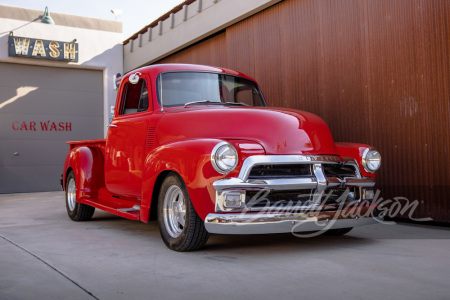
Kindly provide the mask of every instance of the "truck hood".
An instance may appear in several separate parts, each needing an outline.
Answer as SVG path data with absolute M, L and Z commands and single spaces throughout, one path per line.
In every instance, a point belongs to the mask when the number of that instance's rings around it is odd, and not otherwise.
M 227 140 L 236 139 L 254 141 L 260 143 L 264 148 L 267 154 L 318 154 L 336 155 L 335 145 L 329 128 L 321 118 L 313 114 L 302 111 L 282 108 L 228 107 L 222 107 L 218 108 L 209 106 L 207 108 L 203 106 L 186 108 L 181 110 L 167 112 L 160 120 L 157 132 L 157 138 L 160 145 L 184 139 L 209 138 L 223 139 Z

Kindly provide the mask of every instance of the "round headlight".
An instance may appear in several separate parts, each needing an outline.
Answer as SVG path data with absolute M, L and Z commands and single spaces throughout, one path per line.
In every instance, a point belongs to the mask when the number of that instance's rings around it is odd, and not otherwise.
M 377 171 L 380 167 L 381 163 L 381 156 L 379 152 L 377 150 L 368 148 L 364 151 L 362 158 L 362 164 L 365 170 L 369 173 L 373 173 Z
M 238 154 L 235 148 L 230 144 L 226 142 L 219 142 L 213 149 L 211 155 L 211 161 L 213 166 L 216 171 L 222 174 L 226 174 L 229 173 L 235 169 L 238 163 Z

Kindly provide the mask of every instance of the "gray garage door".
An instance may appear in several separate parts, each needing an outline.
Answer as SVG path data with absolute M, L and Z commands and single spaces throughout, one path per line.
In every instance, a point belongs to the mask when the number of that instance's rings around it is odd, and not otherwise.
M 102 71 L 56 68 L 14 64 L 0 63 L 0 193 L 51 191 L 60 189 L 59 181 L 65 157 L 68 151 L 67 140 L 94 139 L 103 137 L 103 80 Z

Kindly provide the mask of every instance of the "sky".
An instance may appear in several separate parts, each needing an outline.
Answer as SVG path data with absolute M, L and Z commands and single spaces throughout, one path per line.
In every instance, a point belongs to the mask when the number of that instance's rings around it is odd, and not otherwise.
M 74 1 L 54 0 L 46 0 L 42 1 L 30 0 L 0 0 L 1 5 L 20 7 L 45 11 L 47 5 L 51 16 L 51 12 L 77 15 L 87 17 L 121 21 L 123 24 L 123 39 L 126 39 L 179 4 L 184 0 L 130 0 L 126 1 L 122 0 L 78 0 Z M 111 10 L 122 10 L 122 15 L 117 18 L 111 13 Z

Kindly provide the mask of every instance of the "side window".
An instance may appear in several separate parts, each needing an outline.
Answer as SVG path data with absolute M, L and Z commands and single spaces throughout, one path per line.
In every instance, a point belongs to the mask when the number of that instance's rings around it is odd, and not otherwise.
M 252 87 L 244 86 L 239 86 L 241 87 L 237 87 L 233 90 L 235 102 L 239 103 L 243 103 L 252 106 L 256 104 L 254 104 L 253 93 L 253 89 Z
M 120 114 L 122 115 L 140 112 L 148 110 L 149 107 L 148 90 L 144 79 L 140 79 L 137 84 L 131 84 L 130 82 L 126 83 L 124 89 L 122 109 Z

